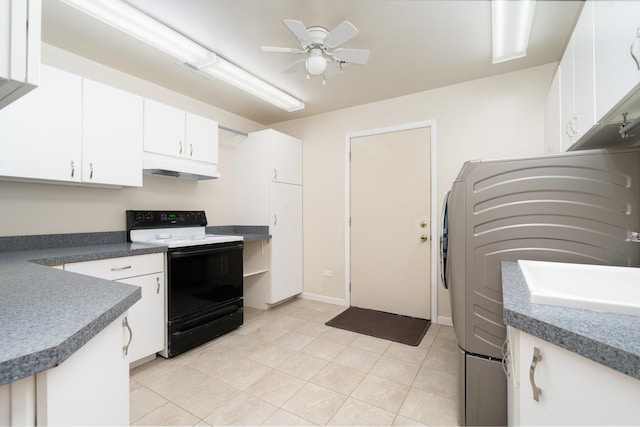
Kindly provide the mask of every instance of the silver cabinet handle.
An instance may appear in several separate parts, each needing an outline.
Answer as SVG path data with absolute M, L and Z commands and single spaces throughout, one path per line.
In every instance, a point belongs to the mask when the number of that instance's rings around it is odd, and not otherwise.
M 502 366 L 504 372 L 507 378 L 511 378 L 511 374 L 508 369 L 508 365 L 510 361 L 509 341 L 508 338 L 504 341 L 502 348 L 502 353 L 503 357 Z
M 639 27 L 636 33 L 636 35 L 634 40 L 631 45 L 630 50 L 631 55 L 635 62 L 637 66 L 638 70 L 640 70 L 640 27 Z
M 128 322 L 128 318 L 125 316 L 122 323 L 123 327 L 126 327 L 129 333 L 129 339 L 126 345 L 124 346 L 123 347 L 123 351 L 125 356 L 128 355 L 128 351 L 133 338 L 133 335 L 132 330 Z
M 193 157 L 193 144 L 190 144 L 190 157 Z
M 130 269 L 133 267 L 130 265 L 126 266 L 120 267 L 113 267 L 112 266 L 111 271 L 121 271 L 129 269 Z
M 160 292 L 160 282 L 159 277 L 156 278 L 157 284 L 157 294 L 161 293 Z
M 278 215 L 274 214 L 274 226 L 277 225 L 277 216 Z
M 183 149 L 182 141 L 179 141 L 179 148 L 180 146 L 179 154 L 182 155 Z
M 93 177 L 94 172 L 93 163 L 90 163 L 90 173 L 89 178 L 92 179 Z
M 71 178 L 74 178 L 75 171 L 75 167 L 73 159 L 71 162 Z
M 535 401 L 539 401 L 539 397 L 542 392 L 540 388 L 536 386 L 535 379 L 535 369 L 538 363 L 542 358 L 540 351 L 538 347 L 534 347 L 534 352 L 530 368 L 530 382 L 532 387 L 533 393 L 533 398 Z
M 272 179 L 276 180 L 277 178 L 277 168 L 274 168 L 274 178 Z

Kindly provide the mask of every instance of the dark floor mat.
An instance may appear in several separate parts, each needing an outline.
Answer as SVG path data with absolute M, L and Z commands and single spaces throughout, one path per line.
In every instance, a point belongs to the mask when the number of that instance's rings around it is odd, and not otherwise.
M 430 321 L 416 318 L 356 307 L 350 307 L 326 323 L 326 325 L 359 333 L 409 345 L 416 346 L 420 343 L 430 326 Z

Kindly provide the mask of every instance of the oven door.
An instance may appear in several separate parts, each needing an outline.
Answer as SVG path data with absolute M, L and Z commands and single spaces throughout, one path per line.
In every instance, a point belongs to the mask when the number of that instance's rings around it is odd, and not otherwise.
M 243 246 L 242 242 L 223 243 L 170 249 L 167 254 L 168 286 L 168 320 L 171 321 L 207 311 L 227 302 L 242 298 L 243 292 L 243 261 L 242 256 Z

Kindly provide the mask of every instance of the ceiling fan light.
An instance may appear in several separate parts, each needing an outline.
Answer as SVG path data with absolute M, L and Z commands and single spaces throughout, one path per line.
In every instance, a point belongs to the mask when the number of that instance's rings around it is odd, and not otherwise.
M 308 72 L 313 75 L 318 75 L 322 74 L 325 70 L 327 66 L 326 59 L 320 55 L 313 55 L 306 59 L 306 67 Z

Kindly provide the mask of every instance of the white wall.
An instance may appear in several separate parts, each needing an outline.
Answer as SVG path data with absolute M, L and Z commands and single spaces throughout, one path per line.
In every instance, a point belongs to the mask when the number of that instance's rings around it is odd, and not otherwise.
M 438 213 L 444 194 L 450 187 L 464 161 L 473 159 L 500 158 L 544 153 L 544 102 L 556 64 L 550 64 L 526 70 L 465 83 L 311 117 L 280 123 L 272 127 L 303 140 L 304 270 L 305 292 L 339 300 L 344 299 L 345 249 L 345 182 L 345 133 L 433 119 L 437 121 L 437 153 Z M 450 304 L 448 292 L 438 286 L 438 316 L 450 318 Z M 333 277 L 322 277 L 322 270 L 333 270 Z
M 232 224 L 234 220 L 233 207 L 230 202 L 233 196 L 233 134 L 220 131 L 219 168 L 222 178 L 195 182 L 155 176 L 145 176 L 142 188 L 115 189 L 0 181 L 0 204 L 3 214 L 0 224 L 0 236 L 125 230 L 125 209 L 205 209 L 210 225 Z M 222 125 L 246 132 L 261 130 L 263 126 L 241 117 L 76 55 L 47 44 L 43 44 L 42 61 L 47 64 L 149 98 L 216 120 Z

